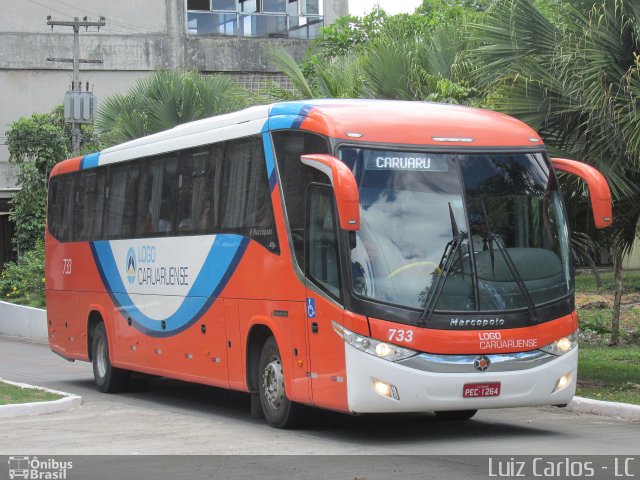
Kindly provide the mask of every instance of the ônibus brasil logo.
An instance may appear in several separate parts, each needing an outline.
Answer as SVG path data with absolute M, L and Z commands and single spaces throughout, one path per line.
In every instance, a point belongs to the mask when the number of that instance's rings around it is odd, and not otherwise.
M 8 460 L 9 474 L 9 478 L 12 480 L 19 478 L 30 480 L 65 480 L 68 478 L 67 474 L 69 470 L 73 469 L 73 461 L 60 461 L 52 458 L 42 459 L 38 459 L 38 457 L 20 456 L 10 456 Z
M 134 248 L 129 248 L 126 258 L 126 268 L 125 266 L 127 278 L 129 283 L 132 284 L 134 283 L 136 276 L 136 257 Z

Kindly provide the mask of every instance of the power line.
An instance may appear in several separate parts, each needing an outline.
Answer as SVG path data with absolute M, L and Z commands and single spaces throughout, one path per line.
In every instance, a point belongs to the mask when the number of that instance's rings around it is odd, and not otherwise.
M 133 32 L 156 33 L 158 31 L 147 28 L 110 19 L 108 23 L 114 25 L 123 27 L 124 29 Z M 48 10 L 73 19 L 76 15 L 58 10 L 52 7 L 34 0 L 27 0 L 30 2 L 44 8 Z M 58 0 L 52 0 L 74 10 L 80 11 L 81 10 L 77 7 L 70 5 Z M 97 15 L 93 12 L 87 12 L 99 18 L 102 15 Z
M 110 19 L 109 22 L 110 24 L 119 25 L 124 27 L 132 31 L 145 31 L 151 33 L 156 33 L 156 31 L 132 24 L 130 24 Z M 68 4 L 60 0 L 51 0 L 60 4 L 73 9 L 80 10 L 76 7 Z M 86 11 L 94 16 L 99 16 L 94 12 Z
M 73 16 L 55 9 L 53 8 L 38 2 L 34 0 L 27 0 L 30 1 L 32 3 L 42 7 L 50 11 L 52 11 L 56 13 L 58 13 L 65 16 L 73 17 Z

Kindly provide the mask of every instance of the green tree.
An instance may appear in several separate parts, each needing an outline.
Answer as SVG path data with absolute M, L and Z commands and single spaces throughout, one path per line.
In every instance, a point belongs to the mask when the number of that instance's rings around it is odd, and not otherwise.
M 425 37 L 409 34 L 402 28 L 381 33 L 351 52 L 324 59 L 320 56 L 312 56 L 299 66 L 286 50 L 272 51 L 269 57 L 273 65 L 288 77 L 292 88 L 286 89 L 274 84 L 264 93 L 269 100 L 283 100 L 313 98 L 371 98 L 432 101 L 478 105 L 482 102 L 477 96 L 477 91 L 468 74 L 470 66 L 461 53 L 463 41 L 458 30 L 453 25 L 443 24 L 434 29 Z
M 614 0 L 603 2 L 559 2 L 554 16 L 547 15 L 531 0 L 497 0 L 483 19 L 471 28 L 472 36 L 478 46 L 472 53 L 478 63 L 481 81 L 493 108 L 516 115 L 538 130 L 553 153 L 577 158 L 593 165 L 604 173 L 610 184 L 614 198 L 614 225 L 611 231 L 614 249 L 616 282 L 611 344 L 619 344 L 619 319 L 622 290 L 622 259 L 631 249 L 637 237 L 637 226 L 640 215 L 640 113 L 637 99 L 640 92 L 640 6 L 634 0 Z M 584 10 L 584 4 L 593 4 L 591 10 Z M 552 7 L 552 2 L 546 2 L 546 8 Z M 582 4 L 582 9 L 573 6 L 578 3 Z
M 444 23 L 457 24 L 463 23 L 468 18 L 479 12 L 485 11 L 491 4 L 492 0 L 423 0 L 422 4 L 416 9 L 415 13 L 427 18 L 427 23 L 433 27 Z
M 0 292 L 2 299 L 8 301 L 38 308 L 45 308 L 44 240 L 41 238 L 35 241 L 34 247 L 30 250 L 22 254 L 17 262 L 9 262 L 5 264 L 4 269 L 0 277 Z
M 148 77 L 140 80 L 125 95 L 117 94 L 105 99 L 98 110 L 95 125 L 100 134 L 101 144 L 108 146 L 137 138 L 171 128 L 179 124 L 234 111 L 246 106 L 246 93 L 231 78 L 221 75 L 201 75 L 194 71 L 160 70 Z
M 51 112 L 44 114 L 35 114 L 27 118 L 21 118 L 11 124 L 5 134 L 9 152 L 9 162 L 17 166 L 16 181 L 20 189 L 13 197 L 11 217 L 16 226 L 13 242 L 19 256 L 33 248 L 38 240 L 44 238 L 46 215 L 47 184 L 50 171 L 56 163 L 69 156 L 69 139 L 65 133 L 59 110 L 55 109 Z

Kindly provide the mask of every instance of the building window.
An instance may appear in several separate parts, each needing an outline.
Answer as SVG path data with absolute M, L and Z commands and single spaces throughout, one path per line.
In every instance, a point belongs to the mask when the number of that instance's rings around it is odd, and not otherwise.
M 190 11 L 210 11 L 211 9 L 210 0 L 187 0 L 187 9 Z
M 187 16 L 187 32 L 192 35 L 288 38 L 314 38 L 318 36 L 320 27 L 324 25 L 322 6 L 322 0 L 186 0 Z

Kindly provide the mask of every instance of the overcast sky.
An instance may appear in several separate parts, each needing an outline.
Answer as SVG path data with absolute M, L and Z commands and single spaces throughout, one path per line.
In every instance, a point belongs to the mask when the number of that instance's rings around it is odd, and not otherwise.
M 372 7 L 376 4 L 379 4 L 383 10 L 385 10 L 388 14 L 409 13 L 413 13 L 416 7 L 422 3 L 422 0 L 349 0 L 349 8 L 350 14 L 360 16 L 371 11 Z

